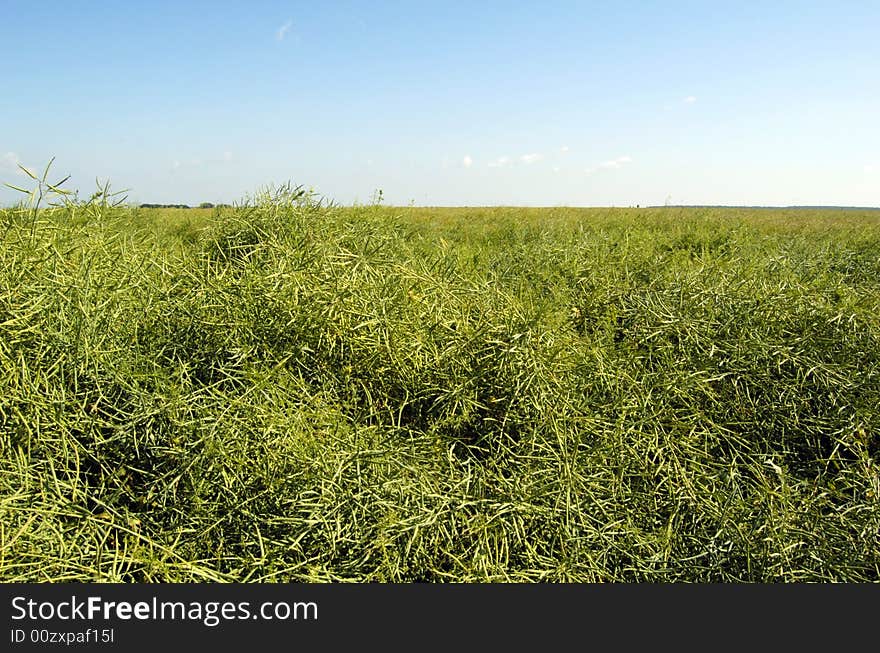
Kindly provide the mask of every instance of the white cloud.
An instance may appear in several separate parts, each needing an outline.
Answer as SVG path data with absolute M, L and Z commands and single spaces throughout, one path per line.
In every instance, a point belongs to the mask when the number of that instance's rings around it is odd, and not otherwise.
M 553 172 L 556 173 L 560 172 L 561 168 L 558 166 L 554 166 L 552 169 Z
M 683 98 L 683 102 L 686 104 L 691 104 L 696 103 L 697 99 L 694 95 L 690 95 Z
M 627 164 L 632 162 L 632 157 L 624 155 L 614 159 L 608 160 L 591 167 L 585 169 L 586 174 L 592 174 L 601 170 L 612 169 L 618 169 Z
M 229 163 L 234 160 L 234 156 L 233 152 L 228 150 L 223 152 L 218 156 L 214 156 L 202 158 L 193 158 L 186 160 L 176 159 L 172 161 L 171 166 L 172 170 L 190 169 L 206 167 L 214 167 L 220 165 Z
M 276 41 L 283 41 L 291 29 L 292 27 L 292 20 L 288 20 L 276 30 Z
M 512 166 L 520 164 L 529 165 L 540 161 L 544 159 L 544 155 L 540 153 L 527 153 L 515 158 L 511 158 L 507 156 L 501 156 L 491 161 L 486 165 L 493 168 Z
M 469 155 L 465 155 L 462 160 L 462 164 L 464 168 L 469 168 L 473 165 L 473 160 Z
M 872 174 L 876 172 L 880 171 L 880 166 L 876 166 L 872 164 L 866 164 L 863 169 L 866 174 Z
M 26 174 L 18 167 L 21 165 L 21 160 L 15 152 L 8 151 L 0 155 L 0 170 L 7 172 L 11 172 L 18 175 L 22 175 Z
M 561 153 L 565 153 L 569 151 L 569 147 L 570 146 L 564 145 L 560 147 L 559 150 Z

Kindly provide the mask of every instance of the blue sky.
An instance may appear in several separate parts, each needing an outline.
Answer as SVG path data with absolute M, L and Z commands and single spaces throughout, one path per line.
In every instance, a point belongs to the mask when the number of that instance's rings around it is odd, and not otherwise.
M 23 183 L 14 164 L 42 167 L 54 155 L 58 175 L 72 174 L 71 187 L 90 194 L 96 177 L 108 178 L 137 202 L 231 202 L 270 182 L 303 183 L 342 203 L 365 202 L 381 187 L 388 203 L 430 205 L 538 205 L 621 206 L 671 203 L 880 205 L 880 2 L 550 2 L 148 2 L 31 2 L 0 0 L 0 58 L 4 63 L 0 101 L 0 181 Z M 12 202 L 16 193 L 3 188 L 0 203 Z

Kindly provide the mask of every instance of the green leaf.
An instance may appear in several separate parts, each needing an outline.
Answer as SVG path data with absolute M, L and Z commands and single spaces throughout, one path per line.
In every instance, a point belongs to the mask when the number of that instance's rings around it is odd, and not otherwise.
M 14 190 L 20 192 L 27 194 L 31 194 L 31 191 L 13 185 L 8 183 L 4 183 L 4 187 L 5 186 Z
M 18 164 L 18 167 L 26 174 L 31 178 L 36 181 L 39 181 L 35 174 L 21 164 Z
M 44 171 L 42 178 L 42 182 L 45 183 L 48 176 L 49 170 L 51 166 L 55 159 L 55 157 L 52 157 L 48 163 Z

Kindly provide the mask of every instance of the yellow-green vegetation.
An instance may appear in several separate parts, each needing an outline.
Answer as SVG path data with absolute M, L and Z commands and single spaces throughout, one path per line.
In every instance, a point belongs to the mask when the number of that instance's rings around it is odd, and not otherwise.
M 97 200 L 38 211 L 22 208 L 0 211 L 0 580 L 28 581 L 879 581 L 880 569 L 880 212 L 689 209 L 443 209 L 327 206 L 288 186 L 223 210 L 137 210 Z

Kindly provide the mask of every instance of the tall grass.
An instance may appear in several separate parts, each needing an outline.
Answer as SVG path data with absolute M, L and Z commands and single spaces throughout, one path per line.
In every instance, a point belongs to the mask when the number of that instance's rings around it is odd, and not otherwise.
M 327 206 L 299 189 L 283 186 L 221 211 L 139 211 L 98 201 L 0 213 L 0 576 L 5 581 L 667 581 L 876 581 L 880 579 L 880 225 L 872 214 L 676 209 L 638 210 L 407 209 Z

